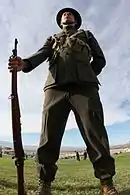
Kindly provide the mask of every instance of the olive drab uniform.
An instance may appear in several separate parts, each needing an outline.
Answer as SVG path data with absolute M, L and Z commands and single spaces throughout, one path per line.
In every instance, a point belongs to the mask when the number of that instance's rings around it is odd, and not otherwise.
M 100 179 L 111 178 L 115 173 L 114 159 L 110 155 L 109 145 L 107 133 L 104 125 L 103 112 L 102 106 L 98 92 L 99 88 L 99 83 L 97 76 L 105 65 L 105 60 L 104 55 L 94 35 L 89 31 L 78 30 L 74 28 L 66 28 L 60 33 L 48 38 L 43 47 L 37 52 L 31 56 L 25 59 L 28 63 L 28 66 L 22 71 L 27 72 L 32 70 L 47 59 L 49 62 L 49 73 L 44 87 L 45 95 L 43 110 L 41 135 L 39 147 L 37 151 L 38 169 L 40 179 L 46 181 L 54 181 L 57 168 L 56 163 L 59 157 L 60 147 L 66 124 L 70 111 L 72 110 L 75 116 L 76 121 L 87 148 L 87 152 L 94 168 L 95 176 Z
M 49 60 L 50 62 L 50 68 L 49 66 L 50 72 L 47 81 L 45 85 L 48 86 L 54 84 L 55 82 L 61 85 L 73 83 L 77 83 L 94 82 L 99 83 L 99 82 L 91 67 L 90 63 L 91 55 L 91 50 L 88 44 L 87 43 L 88 35 L 88 31 L 85 31 L 81 29 L 71 34 L 67 35 L 64 31 L 60 33 L 53 36 L 53 40 L 54 42 L 52 47 L 53 51 L 54 51 L 52 57 L 51 55 Z M 70 67 L 69 63 L 70 64 L 72 65 Z

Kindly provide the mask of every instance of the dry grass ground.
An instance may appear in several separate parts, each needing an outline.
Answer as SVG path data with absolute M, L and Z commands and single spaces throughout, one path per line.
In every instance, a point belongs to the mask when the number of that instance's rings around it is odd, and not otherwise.
M 100 190 L 99 181 L 94 177 L 93 172 L 92 166 L 89 160 L 77 162 L 76 160 L 59 160 L 58 165 L 59 169 L 58 170 L 56 179 L 52 186 L 53 192 L 54 195 L 98 195 L 100 194 Z M 10 158 L 0 158 L 0 195 L 17 195 L 16 170 L 16 169 L 14 165 L 14 161 Z M 120 193 L 120 195 L 130 195 L 130 154 L 128 153 L 126 154 L 122 154 L 115 156 L 116 164 L 116 171 L 117 173 L 114 179 L 117 187 Z M 25 180 L 26 186 L 28 193 L 28 195 L 30 194 L 35 195 L 35 192 L 37 188 L 37 178 L 35 161 L 31 159 L 25 161 Z

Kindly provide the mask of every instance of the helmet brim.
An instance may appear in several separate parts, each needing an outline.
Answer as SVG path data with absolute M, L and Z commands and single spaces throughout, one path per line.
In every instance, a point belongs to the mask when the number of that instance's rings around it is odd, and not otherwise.
M 80 14 L 74 9 L 72 8 L 64 8 L 60 10 L 57 15 L 56 20 L 59 27 L 62 28 L 61 23 L 61 18 L 63 13 L 66 12 L 70 12 L 74 15 L 76 22 L 77 20 L 76 29 L 79 29 L 81 25 L 82 21 Z

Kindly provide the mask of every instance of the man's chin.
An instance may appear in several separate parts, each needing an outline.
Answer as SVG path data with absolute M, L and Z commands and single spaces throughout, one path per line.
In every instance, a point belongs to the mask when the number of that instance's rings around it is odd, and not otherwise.
M 66 25 L 69 24 L 73 24 L 73 22 L 69 20 L 67 20 L 62 23 Z

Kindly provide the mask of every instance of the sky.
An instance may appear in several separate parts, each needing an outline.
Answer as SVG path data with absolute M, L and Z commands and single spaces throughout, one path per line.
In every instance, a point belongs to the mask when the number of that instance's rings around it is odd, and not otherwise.
M 5 0 L 0 2 L 0 41 L 1 45 L 0 50 L 0 119 L 1 126 L 0 133 L 0 140 L 12 140 L 11 113 L 11 102 L 9 98 L 11 91 L 11 75 L 8 71 L 7 66 L 9 57 L 13 48 L 14 40 L 16 37 L 18 40 L 18 55 L 24 58 L 36 52 L 44 43 L 47 37 L 61 31 L 60 30 L 55 21 L 57 12 L 64 7 L 72 7 L 79 11 L 83 20 L 81 28 L 90 30 L 95 36 L 104 52 L 107 62 L 106 66 L 98 77 L 101 83 L 100 91 L 99 91 L 101 100 L 103 105 L 105 120 L 105 124 L 111 144 L 115 144 L 124 143 L 130 141 L 130 61 L 130 16 L 129 12 L 130 8 L 130 2 L 123 0 L 86 0 L 47 0 L 49 1 L 41 0 L 21 0 Z M 44 99 L 44 95 L 43 88 L 47 77 L 48 69 L 48 65 L 45 61 L 36 69 L 27 74 L 20 72 L 18 75 L 18 88 L 21 112 L 21 120 L 24 143 L 34 144 L 38 143 L 41 129 L 42 110 Z M 77 125 L 75 121 L 73 113 L 71 113 L 68 120 L 65 133 L 62 144 L 65 145 L 82 145 L 84 144 L 80 135 L 77 129 Z M 75 135 L 75 140 L 73 139 Z

